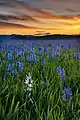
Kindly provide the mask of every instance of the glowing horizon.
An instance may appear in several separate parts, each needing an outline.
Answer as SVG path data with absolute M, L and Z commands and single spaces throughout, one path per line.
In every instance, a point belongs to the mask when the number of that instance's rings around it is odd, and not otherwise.
M 0 1 L 0 35 L 3 34 L 7 35 L 8 34 L 15 34 L 32 35 L 36 35 L 40 34 L 43 35 L 47 33 L 52 34 L 64 34 L 68 35 L 73 34 L 73 35 L 80 34 L 80 9 L 79 4 L 80 6 L 80 1 L 78 0 L 58 0 L 32 0 L 34 1 L 30 0 L 2 0 L 4 1 Z

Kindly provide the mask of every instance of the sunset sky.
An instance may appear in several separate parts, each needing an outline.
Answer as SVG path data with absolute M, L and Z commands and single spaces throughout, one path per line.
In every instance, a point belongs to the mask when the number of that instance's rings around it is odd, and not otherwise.
M 80 0 L 0 0 L 0 34 L 18 34 L 35 35 L 54 34 L 80 34 Z

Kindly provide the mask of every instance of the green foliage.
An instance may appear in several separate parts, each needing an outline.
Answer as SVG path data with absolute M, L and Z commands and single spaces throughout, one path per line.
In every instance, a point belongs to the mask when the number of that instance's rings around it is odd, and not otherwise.
M 56 55 L 52 58 L 51 59 L 47 59 L 44 65 L 44 70 L 42 70 L 42 66 L 41 64 L 43 56 L 43 52 L 39 57 L 40 58 L 38 63 L 33 62 L 29 62 L 24 58 L 23 62 L 25 63 L 24 66 L 24 68 L 22 72 L 16 74 L 15 77 L 16 78 L 14 81 L 14 75 L 11 74 L 11 71 L 9 71 L 10 75 L 11 76 L 5 77 L 5 73 L 6 67 L 4 61 L 5 59 L 6 61 L 6 56 L 4 57 L 2 57 L 2 55 L 4 51 L 1 53 L 0 51 L 0 57 L 1 61 L 0 66 L 0 120 L 79 120 L 80 118 L 80 73 L 80 63 L 79 59 L 74 59 L 71 55 L 73 50 L 70 50 L 64 49 L 58 60 Z M 68 86 L 72 89 L 73 96 L 71 102 L 70 100 L 68 104 L 66 104 L 66 102 L 62 100 L 61 95 L 61 91 L 60 80 L 61 82 L 59 75 L 56 70 L 57 66 L 59 66 L 59 65 L 65 69 L 66 77 L 66 82 Z M 33 86 L 32 91 L 30 97 L 28 91 L 25 91 L 24 88 L 24 81 L 27 73 L 29 73 L 30 71 L 33 81 Z M 42 81 L 44 81 L 46 82 L 46 86 L 44 87 L 42 87 Z M 16 61 L 18 59 L 14 53 L 14 61 Z M 24 54 L 25 58 L 27 54 L 29 54 L 25 52 Z M 36 54 L 38 54 L 37 51 L 37 47 L 36 50 Z M 66 55 L 68 55 L 68 57 L 66 60 Z M 48 55 L 48 54 L 49 53 L 45 54 Z M 7 65 L 7 60 L 6 63 Z

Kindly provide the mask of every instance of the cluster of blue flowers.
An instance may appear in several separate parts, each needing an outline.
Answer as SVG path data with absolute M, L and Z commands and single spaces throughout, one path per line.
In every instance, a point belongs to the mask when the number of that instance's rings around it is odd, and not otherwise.
M 12 51 L 9 51 L 8 54 L 8 61 L 11 61 L 13 59 L 13 55 Z
M 63 91 L 62 100 L 65 100 L 66 102 L 67 98 L 69 99 L 72 99 L 72 93 L 71 88 L 70 88 L 66 85 L 65 81 L 63 81 L 64 83 Z M 60 68 L 62 67 L 60 66 L 57 67 L 57 73 L 58 71 L 61 79 L 61 80 L 65 80 L 65 75 L 66 77 L 65 72 L 64 68 Z
M 18 60 L 18 62 L 17 60 L 15 64 L 14 59 L 13 50 L 11 48 L 7 48 L 7 52 L 6 50 L 7 54 L 8 64 L 6 74 L 6 76 L 9 76 L 9 69 L 11 71 L 14 76 L 15 74 L 16 76 L 17 72 L 21 72 L 23 69 L 23 62 Z

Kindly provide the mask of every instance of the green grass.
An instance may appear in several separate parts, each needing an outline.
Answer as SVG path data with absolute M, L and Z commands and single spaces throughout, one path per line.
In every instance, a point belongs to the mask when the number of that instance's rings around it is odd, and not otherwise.
M 24 68 L 22 72 L 15 74 L 16 80 L 13 80 L 14 76 L 15 75 L 10 74 L 10 76 L 6 78 L 4 75 L 4 74 L 6 67 L 4 61 L 6 58 L 7 57 L 2 57 L 3 52 L 0 52 L 0 56 L 2 63 L 1 61 L 0 68 L 0 120 L 80 120 L 80 75 L 80 59 L 75 59 L 72 57 L 71 56 L 71 52 L 73 51 L 68 50 L 64 50 L 64 51 L 60 57 L 61 58 L 57 59 L 56 56 L 49 60 L 47 58 L 47 60 L 44 67 L 44 71 L 43 72 L 41 66 L 42 54 L 40 57 L 40 61 L 36 64 L 32 63 L 34 62 L 29 62 L 24 59 Z M 60 66 L 65 69 L 66 76 L 66 80 L 65 80 L 69 88 L 70 87 L 72 91 L 72 100 L 67 103 L 66 101 L 63 101 L 61 97 L 62 93 L 62 86 L 64 81 L 59 79 L 61 78 L 60 77 L 56 70 L 57 66 Z M 31 94 L 31 96 L 30 97 L 28 91 L 25 92 L 24 89 L 24 81 L 27 73 L 29 73 L 29 71 L 31 75 L 33 80 L 33 86 Z M 46 82 L 46 86 L 44 88 L 42 85 L 42 81 L 44 81 Z M 65 55 L 68 54 L 69 58 L 68 57 L 67 61 Z M 15 61 L 17 59 L 14 59 L 14 63 Z

